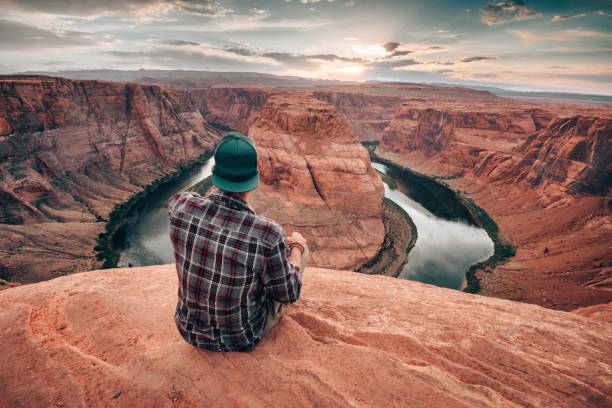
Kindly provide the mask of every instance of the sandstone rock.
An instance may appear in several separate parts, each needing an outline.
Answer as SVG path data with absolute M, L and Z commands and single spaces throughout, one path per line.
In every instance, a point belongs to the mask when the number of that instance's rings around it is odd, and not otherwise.
M 339 268 L 355 268 L 373 258 L 384 241 L 384 227 L 382 223 L 382 204 L 384 193 L 382 182 L 371 165 L 367 151 L 359 142 L 347 123 L 337 112 L 333 105 L 316 99 L 309 95 L 284 93 L 270 96 L 248 133 L 256 142 L 258 149 L 261 186 L 254 192 L 252 202 L 258 212 L 283 224 L 288 231 L 299 230 L 308 240 L 312 255 L 312 265 Z
M 8 352 L 0 354 L 1 405 L 37 407 L 176 406 L 432 406 L 440 407 L 509 406 L 598 407 L 612 405 L 612 387 L 609 380 L 612 343 L 612 326 L 605 322 L 534 306 L 479 296 L 391 278 L 327 270 L 310 269 L 305 272 L 301 299 L 285 309 L 280 325 L 250 353 L 216 353 L 194 348 L 181 338 L 173 322 L 177 282 L 173 264 L 162 266 L 88 272 L 0 291 L 0 340 Z
M 525 179 L 533 185 L 548 184 L 553 183 L 558 184 L 571 192 L 578 192 L 604 196 L 610 193 L 612 168 L 612 117 L 575 116 L 571 117 L 557 117 L 543 130 L 529 138 L 519 150 L 524 154 L 525 160 L 521 165 L 530 167 Z
M 605 304 L 601 304 L 580 308 L 579 308 L 571 312 L 586 317 L 603 321 L 612 324 L 612 302 Z

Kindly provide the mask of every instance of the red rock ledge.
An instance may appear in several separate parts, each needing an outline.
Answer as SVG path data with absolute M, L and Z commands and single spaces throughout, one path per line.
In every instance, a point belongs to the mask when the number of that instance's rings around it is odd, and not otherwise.
M 612 383 L 609 376 L 612 363 L 612 324 L 569 313 L 500 299 L 477 296 L 403 280 L 310 268 L 305 274 L 302 298 L 288 309 L 278 328 L 251 353 L 216 353 L 199 350 L 182 341 L 172 321 L 176 295 L 176 278 L 173 265 L 162 266 L 87 272 L 0 291 L 0 406 L 48 407 L 53 406 L 77 407 L 264 406 L 434 406 L 438 407 L 505 406 L 595 407 L 612 406 Z

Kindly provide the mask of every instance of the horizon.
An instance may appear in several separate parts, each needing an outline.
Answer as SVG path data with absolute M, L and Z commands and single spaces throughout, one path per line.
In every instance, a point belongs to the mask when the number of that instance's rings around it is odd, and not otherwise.
M 521 92 L 554 92 L 612 96 L 612 3 L 608 1 L 530 1 L 512 0 L 451 2 L 446 0 L 432 1 L 270 0 L 244 1 L 153 0 L 111 1 L 100 4 L 95 1 L 58 0 L 53 2 L 0 0 L 0 46 L 6 57 L 0 68 L 0 74 L 94 70 L 180 70 L 246 72 L 307 78 L 363 82 L 371 81 L 417 83 L 471 87 L 492 87 Z

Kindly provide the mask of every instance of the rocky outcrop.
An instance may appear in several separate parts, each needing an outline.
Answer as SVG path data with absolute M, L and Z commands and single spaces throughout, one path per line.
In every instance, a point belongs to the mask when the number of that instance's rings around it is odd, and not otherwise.
M 572 117 L 558 117 L 551 121 L 547 128 L 531 136 L 519 150 L 524 156 L 524 160 L 521 164 L 531 169 L 525 178 L 532 186 L 554 182 L 573 193 L 583 193 L 595 195 L 608 195 L 612 186 L 612 117 L 574 116 Z
M 248 133 L 255 141 L 258 148 L 261 185 L 254 193 L 253 203 L 259 212 L 283 224 L 288 231 L 297 230 L 305 235 L 309 241 L 312 265 L 339 268 L 355 268 L 373 258 L 384 241 L 384 227 L 382 223 L 382 204 L 384 192 L 380 178 L 370 164 L 368 153 L 360 144 L 349 126 L 332 104 L 321 101 L 307 94 L 282 93 L 270 96 Z
M 612 325 L 573 314 L 391 278 L 309 268 L 305 271 L 301 299 L 284 309 L 281 323 L 250 353 L 216 353 L 194 348 L 182 339 L 173 323 L 177 282 L 173 264 L 153 267 L 94 271 L 0 291 L 0 341 L 9 352 L 0 353 L 1 405 L 34 407 L 179 406 L 434 406 L 438 407 L 509 406 L 598 407 L 612 405 L 612 389 L 609 379 L 612 343 Z
M 609 281 L 612 261 L 609 245 L 612 229 L 608 198 L 611 186 L 610 147 L 612 109 L 604 107 L 566 106 L 533 107 L 508 100 L 503 106 L 498 100 L 484 100 L 447 101 L 430 100 L 426 107 L 407 101 L 398 110 L 395 119 L 385 131 L 377 154 L 422 173 L 453 177 L 446 182 L 454 189 L 465 191 L 495 219 L 506 239 L 517 247 L 516 257 L 510 262 L 496 268 L 495 273 L 476 273 L 482 281 L 482 293 L 567 310 L 612 300 L 612 293 L 604 282 Z
M 209 125 L 184 91 L 162 89 L 158 87 L 93 81 L 73 81 L 61 78 L 39 77 L 6 77 L 0 81 L 0 115 L 2 119 L 0 141 L 0 245 L 3 254 L 0 264 L 0 278 L 13 278 L 26 282 L 44 273 L 34 270 L 39 269 L 55 273 L 66 270 L 66 257 L 73 261 L 71 268 L 83 268 L 91 257 L 96 235 L 103 229 L 103 224 L 95 221 L 105 219 L 113 206 L 152 181 L 194 160 L 206 151 L 212 150 L 220 132 Z M 73 247 L 75 237 L 83 238 L 83 228 L 87 229 L 89 238 L 84 246 Z M 62 236 L 54 224 L 60 222 L 71 238 Z M 33 271 L 27 267 L 34 259 Z M 22 224 L 37 225 L 33 229 Z

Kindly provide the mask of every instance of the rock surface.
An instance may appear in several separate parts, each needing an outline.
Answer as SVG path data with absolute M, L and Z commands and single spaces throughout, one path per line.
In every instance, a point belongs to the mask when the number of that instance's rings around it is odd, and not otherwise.
M 397 111 L 396 118 L 385 131 L 377 154 L 421 173 L 451 177 L 446 181 L 453 189 L 465 191 L 495 219 L 506 239 L 516 246 L 517 254 L 509 263 L 498 266 L 493 274 L 478 272 L 483 294 L 533 303 L 564 310 L 611 301 L 612 257 L 610 246 L 612 235 L 610 197 L 612 164 L 612 109 L 608 107 L 564 106 L 535 107 L 507 100 L 503 105 L 494 99 L 482 99 L 474 102 L 454 101 L 405 102 Z
M 286 309 L 279 325 L 250 353 L 217 353 L 196 349 L 180 338 L 173 321 L 177 285 L 174 265 L 152 267 L 93 271 L 0 291 L 0 339 L 7 352 L 0 353 L 0 405 L 36 407 L 231 406 L 433 406 L 437 407 L 512 406 L 598 407 L 611 406 L 612 324 L 573 314 L 391 278 L 328 270 L 308 269 L 305 273 L 301 299 Z
M 217 129 L 209 125 L 183 90 L 163 90 L 159 87 L 92 81 L 73 81 L 61 78 L 41 77 L 5 77 L 0 82 L 0 200 L 0 278 L 30 282 L 93 266 L 93 249 L 97 235 L 105 225 L 96 221 L 106 217 L 115 205 L 154 180 L 194 160 L 206 151 L 211 151 L 220 134 Z
M 247 134 L 255 140 L 259 155 L 260 187 L 255 190 L 250 201 L 258 212 L 282 224 L 288 233 L 297 230 L 308 239 L 311 252 L 309 265 L 351 270 L 372 259 L 381 247 L 385 233 L 382 221 L 382 206 L 384 191 L 382 181 L 371 166 L 368 152 L 359 142 L 349 126 L 331 103 L 321 101 L 307 94 L 282 93 L 270 96 Z

